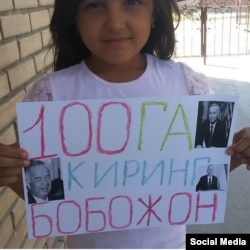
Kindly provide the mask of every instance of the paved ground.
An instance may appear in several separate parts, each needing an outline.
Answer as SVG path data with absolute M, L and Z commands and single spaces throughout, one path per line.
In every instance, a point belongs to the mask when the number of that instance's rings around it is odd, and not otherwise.
M 235 95 L 239 96 L 239 108 L 237 118 L 236 130 L 237 130 L 250 125 L 250 67 L 249 69 L 250 61 L 250 56 L 228 57 L 207 58 L 207 66 L 204 66 L 201 58 L 180 58 L 177 60 L 186 62 L 195 69 L 207 75 L 211 81 L 211 86 L 216 94 L 222 94 Z M 188 233 L 250 233 L 250 173 L 243 166 L 230 173 L 227 207 L 225 217 L 225 221 L 223 224 L 201 225 L 196 225 L 188 226 Z

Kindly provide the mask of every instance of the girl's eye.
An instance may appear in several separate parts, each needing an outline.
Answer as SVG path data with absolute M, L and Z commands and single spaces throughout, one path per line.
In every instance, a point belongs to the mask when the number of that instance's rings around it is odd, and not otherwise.
M 136 5 L 140 4 L 140 1 L 138 0 L 125 0 L 125 4 L 128 5 Z
M 86 4 L 83 5 L 83 9 L 87 10 L 96 9 L 103 8 L 104 5 L 103 2 L 99 1 L 90 1 L 88 2 L 87 0 Z

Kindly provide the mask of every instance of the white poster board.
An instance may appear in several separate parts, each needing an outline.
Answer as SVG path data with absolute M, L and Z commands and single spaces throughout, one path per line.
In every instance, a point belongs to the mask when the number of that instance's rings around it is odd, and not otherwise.
M 46 201 L 37 200 L 30 203 L 28 194 L 31 190 L 24 171 L 23 175 L 29 237 L 36 238 L 60 235 L 77 234 L 152 227 L 163 227 L 169 225 L 223 223 L 226 203 L 230 158 L 225 152 L 226 147 L 232 143 L 237 107 L 237 98 L 230 96 L 186 96 L 182 97 L 117 99 L 107 100 L 85 100 L 54 102 L 17 103 L 18 128 L 21 147 L 27 150 L 31 159 L 45 161 L 50 172 L 50 176 L 40 180 L 29 181 L 36 184 L 46 180 L 53 183 L 51 189 L 55 189 L 54 180 L 60 180 L 60 190 L 55 192 L 63 192 L 63 198 Z M 207 147 L 204 139 L 201 147 L 196 147 L 202 125 L 209 116 L 209 106 L 215 102 L 220 108 L 219 120 L 225 124 L 226 145 Z M 206 175 L 209 164 L 213 165 L 214 174 L 221 185 L 217 189 L 204 191 L 195 189 L 202 175 Z

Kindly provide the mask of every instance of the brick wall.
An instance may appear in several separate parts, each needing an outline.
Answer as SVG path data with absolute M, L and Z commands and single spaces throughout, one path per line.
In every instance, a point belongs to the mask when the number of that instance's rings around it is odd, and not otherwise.
M 40 77 L 46 72 L 50 72 L 52 63 L 52 53 L 49 49 L 50 33 L 48 27 L 53 10 L 54 0 L 0 0 L 0 142 L 7 144 L 13 143 L 17 140 L 15 103 L 22 100 L 28 88 Z M 0 189 L 0 248 L 65 248 L 64 239 L 60 237 L 35 240 L 27 240 L 27 233 L 25 211 L 24 201 L 18 197 L 11 189 L 4 187 Z

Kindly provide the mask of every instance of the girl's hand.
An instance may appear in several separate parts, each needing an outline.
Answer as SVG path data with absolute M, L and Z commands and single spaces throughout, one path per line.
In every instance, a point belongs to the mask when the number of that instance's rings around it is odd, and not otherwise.
M 247 169 L 250 170 L 250 127 L 247 127 L 235 133 L 233 140 L 233 145 L 227 148 L 227 154 L 231 155 L 232 156 L 231 163 L 231 171 L 237 167 L 242 164 L 247 164 Z
M 17 143 L 10 145 L 5 145 L 0 143 L 0 187 L 3 186 L 12 186 L 16 184 L 14 183 L 20 182 L 21 176 L 22 178 L 21 171 L 21 167 L 29 166 L 30 165 L 30 161 L 28 159 L 28 154 L 24 149 L 20 149 L 18 143 Z

